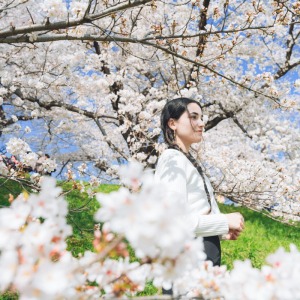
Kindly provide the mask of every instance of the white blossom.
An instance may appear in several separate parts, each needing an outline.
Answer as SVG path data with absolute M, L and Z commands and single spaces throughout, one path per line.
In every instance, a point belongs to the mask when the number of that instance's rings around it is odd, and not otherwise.
M 28 144 L 22 140 L 18 138 L 12 138 L 8 141 L 6 145 L 7 151 L 13 155 L 18 155 L 23 154 L 27 152 L 31 151 L 31 150 Z
M 2 175 L 6 175 L 4 176 L 8 175 L 9 171 L 6 165 L 3 161 L 0 161 L 0 174 Z
M 0 274 L 0 292 L 4 291 L 10 286 L 14 286 L 21 298 L 42 299 L 77 299 L 101 296 L 101 290 L 105 291 L 107 298 L 115 298 L 119 280 L 122 281 L 125 277 L 129 294 L 144 290 L 146 281 L 151 279 L 156 287 L 173 288 L 175 296 L 191 297 L 237 299 L 253 299 L 253 289 L 256 299 L 297 299 L 299 295 L 299 274 L 300 251 L 292 244 L 289 253 L 281 248 L 267 258 L 267 265 L 260 270 L 253 268 L 249 260 L 235 262 L 233 270 L 228 272 L 225 266 L 213 267 L 211 262 L 204 262 L 203 243 L 201 238 L 195 239 L 192 230 L 182 218 L 188 211 L 183 203 L 163 185 L 154 181 L 152 175 L 147 171 L 142 173 L 140 190 L 131 192 L 125 188 L 121 188 L 116 192 L 96 195 L 102 206 L 94 217 L 104 222 L 102 234 L 107 233 L 107 241 L 114 241 L 114 236 L 110 230 L 122 235 L 128 240 L 140 258 L 153 258 L 153 263 L 129 262 L 128 258 L 117 260 L 103 257 L 100 259 L 102 252 L 86 252 L 78 259 L 73 257 L 67 249 L 66 239 L 73 232 L 66 221 L 67 211 L 67 203 L 60 194 L 62 189 L 56 187 L 54 178 L 46 178 L 42 181 L 40 193 L 30 195 L 23 193 L 13 200 L 10 207 L 0 208 L 0 266 L 7 271 Z M 88 281 L 95 282 L 100 286 L 85 290 L 84 286 Z M 131 182 L 131 176 L 129 173 L 127 182 Z M 95 237 L 101 238 L 101 231 Z M 128 284 L 128 279 L 132 284 L 131 288 Z
M 22 153 L 21 158 L 22 164 L 23 162 L 26 166 L 30 166 L 31 168 L 35 168 L 38 158 L 38 155 L 36 153 L 32 152 L 27 152 L 29 153 L 23 154 Z
M 221 291 L 225 298 L 236 299 L 253 299 L 253 290 L 256 290 L 255 295 L 256 299 L 297 299 L 300 294 L 300 289 L 298 284 L 296 284 L 300 276 L 299 267 L 299 257 L 300 253 L 295 246 L 291 245 L 291 252 L 286 252 L 281 248 L 267 258 L 267 262 L 270 263 L 270 266 L 263 266 L 261 270 L 253 268 L 250 261 L 241 262 L 237 261 L 234 265 L 234 269 L 230 272 L 230 276 L 223 283 L 221 287 Z
M 70 11 L 72 16 L 76 18 L 82 18 L 84 15 L 87 9 L 88 3 L 88 1 L 80 0 L 75 0 L 71 2 L 70 7 Z
M 32 33 L 34 34 L 29 34 L 29 41 L 32 42 L 36 41 L 38 36 L 36 35 L 38 34 Z
M 120 176 L 121 181 L 126 185 L 128 186 L 132 186 L 136 187 L 140 185 L 140 180 L 143 174 L 143 166 L 139 163 L 135 161 L 131 161 L 130 165 L 128 166 L 125 165 L 120 167 L 118 171 Z
M 79 173 L 82 177 L 84 174 L 87 170 L 87 165 L 85 163 L 81 164 L 78 168 Z
M 36 118 L 40 115 L 39 110 L 36 109 L 31 112 L 31 117 Z
M 7 154 L 17 155 L 17 161 L 9 169 L 0 161 L 0 172 L 15 179 L 25 174 L 20 169 L 27 169 L 21 157 L 32 149 L 44 150 L 46 146 L 55 156 L 59 167 L 69 160 L 74 163 L 66 172 L 67 180 L 74 180 L 78 163 L 87 163 L 93 172 L 104 175 L 106 180 L 117 179 L 118 164 L 127 164 L 132 157 L 146 166 L 153 165 L 155 158 L 167 147 L 163 142 L 160 126 L 160 113 L 166 102 L 177 97 L 189 97 L 198 100 L 209 122 L 203 135 L 203 142 L 193 146 L 195 156 L 201 161 L 217 192 L 254 207 L 270 210 L 270 214 L 284 219 L 299 220 L 299 142 L 299 47 L 293 47 L 298 43 L 295 19 L 299 13 L 298 1 L 242 1 L 231 1 L 229 6 L 223 1 L 210 2 L 206 11 L 207 24 L 204 31 L 198 28 L 199 11 L 205 10 L 202 1 L 157 1 L 144 5 L 123 6 L 112 1 L 16 0 L 6 2 L 0 10 L 0 24 L 6 36 L 0 46 L 0 92 L 1 140 L 5 145 L 11 137 L 18 138 L 24 134 L 25 121 L 31 128 L 33 133 L 24 135 L 24 142 L 8 142 Z M 7 245 L 13 250 L 23 232 L 4 226 L 0 230 L 1 245 Z M 125 181 L 135 193 L 144 191 L 147 175 L 134 168 L 142 177 L 131 174 Z M 49 161 L 42 169 L 39 175 L 32 175 L 31 179 L 40 185 L 44 181 L 43 174 L 52 172 L 57 166 Z M 31 279 L 30 266 L 23 264 L 18 277 L 25 287 Z M 46 290 L 24 290 L 22 285 L 20 295 L 29 298 L 38 293 L 47 300 Z M 31 242 L 23 251 L 37 255 L 41 255 L 34 242 L 28 237 Z M 44 242 L 48 235 L 38 234 L 39 225 L 27 227 Z M 178 289 L 184 293 L 184 286 L 192 287 L 194 283 L 185 277 Z M 130 193 L 125 196 L 135 203 L 129 205 L 128 212 L 136 212 L 135 197 Z M 52 221 L 40 226 L 51 233 L 57 232 Z M 17 207 L 15 213 L 7 213 L 16 218 L 15 226 L 24 217 Z M 41 200 L 35 201 L 55 214 L 58 210 Z M 73 286 L 65 291 L 65 298 L 75 299 Z M 101 297 L 101 291 L 94 287 L 89 292 L 92 297 Z M 162 280 L 158 273 L 167 274 L 169 270 L 157 267 L 157 282 Z M 258 277 L 274 267 L 269 266 L 256 273 Z M 259 298 L 269 294 L 264 289 L 258 289 Z M 274 298 L 286 299 L 289 295 L 275 294 Z M 194 270 L 189 270 L 190 277 L 196 278 L 198 273 Z M 62 215 L 58 215 L 56 221 L 63 227 Z M 199 48 L 199 32 L 205 39 Z M 151 213 L 158 203 L 149 203 Z M 78 290 L 81 297 L 85 290 L 81 285 Z M 242 268 L 252 273 L 245 262 Z M 34 209 L 35 214 L 48 214 Z M 199 295 L 197 288 L 190 295 Z M 171 231 L 170 240 L 176 238 Z M 288 287 L 293 294 L 296 288 Z M 33 158 L 27 161 L 33 166 Z M 156 247 L 162 242 L 155 240 Z M 87 12 L 87 3 L 92 3 Z M 18 121 L 13 115 L 22 117 Z M 149 247 L 151 253 L 157 249 Z M 172 267 L 170 273 L 177 274 Z M 289 289 L 282 288 L 284 294 Z M 121 223 L 114 220 L 116 226 Z M 93 194 L 91 186 L 89 194 Z M 34 31 L 38 27 L 42 30 Z
M 101 183 L 101 181 L 95 176 L 91 176 L 90 181 L 89 181 L 91 186 L 94 187 L 98 187 Z
M 298 80 L 295 80 L 294 85 L 295 87 L 299 88 L 300 86 L 300 79 L 296 79 Z
M 30 133 L 31 131 L 30 127 L 26 126 L 24 130 L 26 133 Z
M 59 19 L 66 16 L 67 9 L 66 8 L 66 3 L 62 0 L 44 0 L 44 1 L 41 5 L 42 10 L 44 11 L 47 17 L 54 18 L 56 19 L 57 18 Z
M 147 163 L 154 164 L 157 160 L 157 156 L 152 155 L 152 156 L 149 157 L 147 161 L 149 162 Z
M 97 221 L 105 222 L 109 221 L 112 230 L 118 233 L 124 234 L 128 240 L 136 250 L 136 254 L 140 257 L 149 256 L 154 258 L 156 256 L 173 258 L 179 255 L 186 240 L 193 237 L 192 229 L 188 226 L 183 217 L 187 212 L 187 207 L 176 196 L 173 192 L 168 190 L 164 185 L 156 184 L 155 185 L 153 175 L 146 172 L 144 176 L 140 176 L 141 191 L 137 194 L 131 194 L 127 188 L 121 188 L 116 192 L 111 193 L 110 195 L 98 194 L 97 198 L 101 205 L 101 209 L 97 212 L 95 217 Z M 121 170 L 123 181 L 128 182 L 135 190 L 137 184 L 131 172 L 134 170 L 134 176 L 138 176 L 141 171 L 141 164 L 134 163 L 127 167 L 124 166 Z
M 18 120 L 17 116 L 13 115 L 11 116 L 13 117 L 11 117 L 13 121 L 13 122 L 17 122 Z
M 4 96 L 7 92 L 7 89 L 3 87 L 0 87 L 0 96 Z

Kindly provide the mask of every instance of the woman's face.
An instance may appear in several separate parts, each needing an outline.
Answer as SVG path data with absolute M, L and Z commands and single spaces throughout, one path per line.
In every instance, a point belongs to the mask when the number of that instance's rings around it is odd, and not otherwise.
M 185 111 L 178 120 L 170 119 L 168 124 L 170 128 L 176 132 L 176 142 L 184 151 L 189 151 L 191 144 L 196 143 L 201 141 L 204 127 L 204 123 L 202 120 L 202 111 L 200 107 L 195 103 L 191 103 L 187 105 L 188 111 Z

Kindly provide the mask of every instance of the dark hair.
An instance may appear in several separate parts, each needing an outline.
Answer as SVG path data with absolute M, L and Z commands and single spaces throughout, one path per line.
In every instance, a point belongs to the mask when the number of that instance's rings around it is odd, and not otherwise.
M 196 103 L 201 109 L 200 103 L 197 101 L 192 99 L 186 98 L 177 98 L 167 102 L 164 107 L 161 114 L 161 127 L 163 134 L 165 143 L 169 145 L 174 145 L 175 142 L 174 137 L 174 133 L 172 129 L 168 126 L 168 122 L 170 118 L 177 120 L 178 120 L 185 111 L 188 111 L 187 106 L 191 103 Z

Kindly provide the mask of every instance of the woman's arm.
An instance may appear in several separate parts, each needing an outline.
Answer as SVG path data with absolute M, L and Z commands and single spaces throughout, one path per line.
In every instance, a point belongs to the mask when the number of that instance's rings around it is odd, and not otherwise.
M 208 237 L 206 236 L 224 235 L 228 233 L 229 231 L 228 221 L 226 217 L 226 215 L 219 213 L 221 214 L 215 214 L 203 215 L 197 216 L 197 221 L 198 221 L 195 228 L 195 232 L 197 236 Z

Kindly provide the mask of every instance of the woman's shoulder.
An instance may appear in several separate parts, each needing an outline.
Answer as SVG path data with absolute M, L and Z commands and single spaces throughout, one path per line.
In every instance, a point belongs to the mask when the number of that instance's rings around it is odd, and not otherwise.
M 163 152 L 160 156 L 157 163 L 155 171 L 155 175 L 160 178 L 160 179 L 164 177 L 168 178 L 175 177 L 173 178 L 178 177 L 178 174 L 186 174 L 187 164 L 188 166 L 188 161 L 185 155 L 179 151 L 174 149 L 167 149 L 163 151 Z
M 161 167 L 165 167 L 167 166 L 170 168 L 174 167 L 178 167 L 180 166 L 185 168 L 186 164 L 187 164 L 188 160 L 185 155 L 181 152 L 177 150 L 173 149 L 165 149 L 159 157 L 157 164 L 157 168 Z
M 175 149 L 169 149 L 171 148 L 164 150 L 160 156 L 159 157 L 160 160 L 168 159 L 168 158 L 172 159 L 170 158 L 179 159 L 186 159 L 186 156 L 181 152 Z

